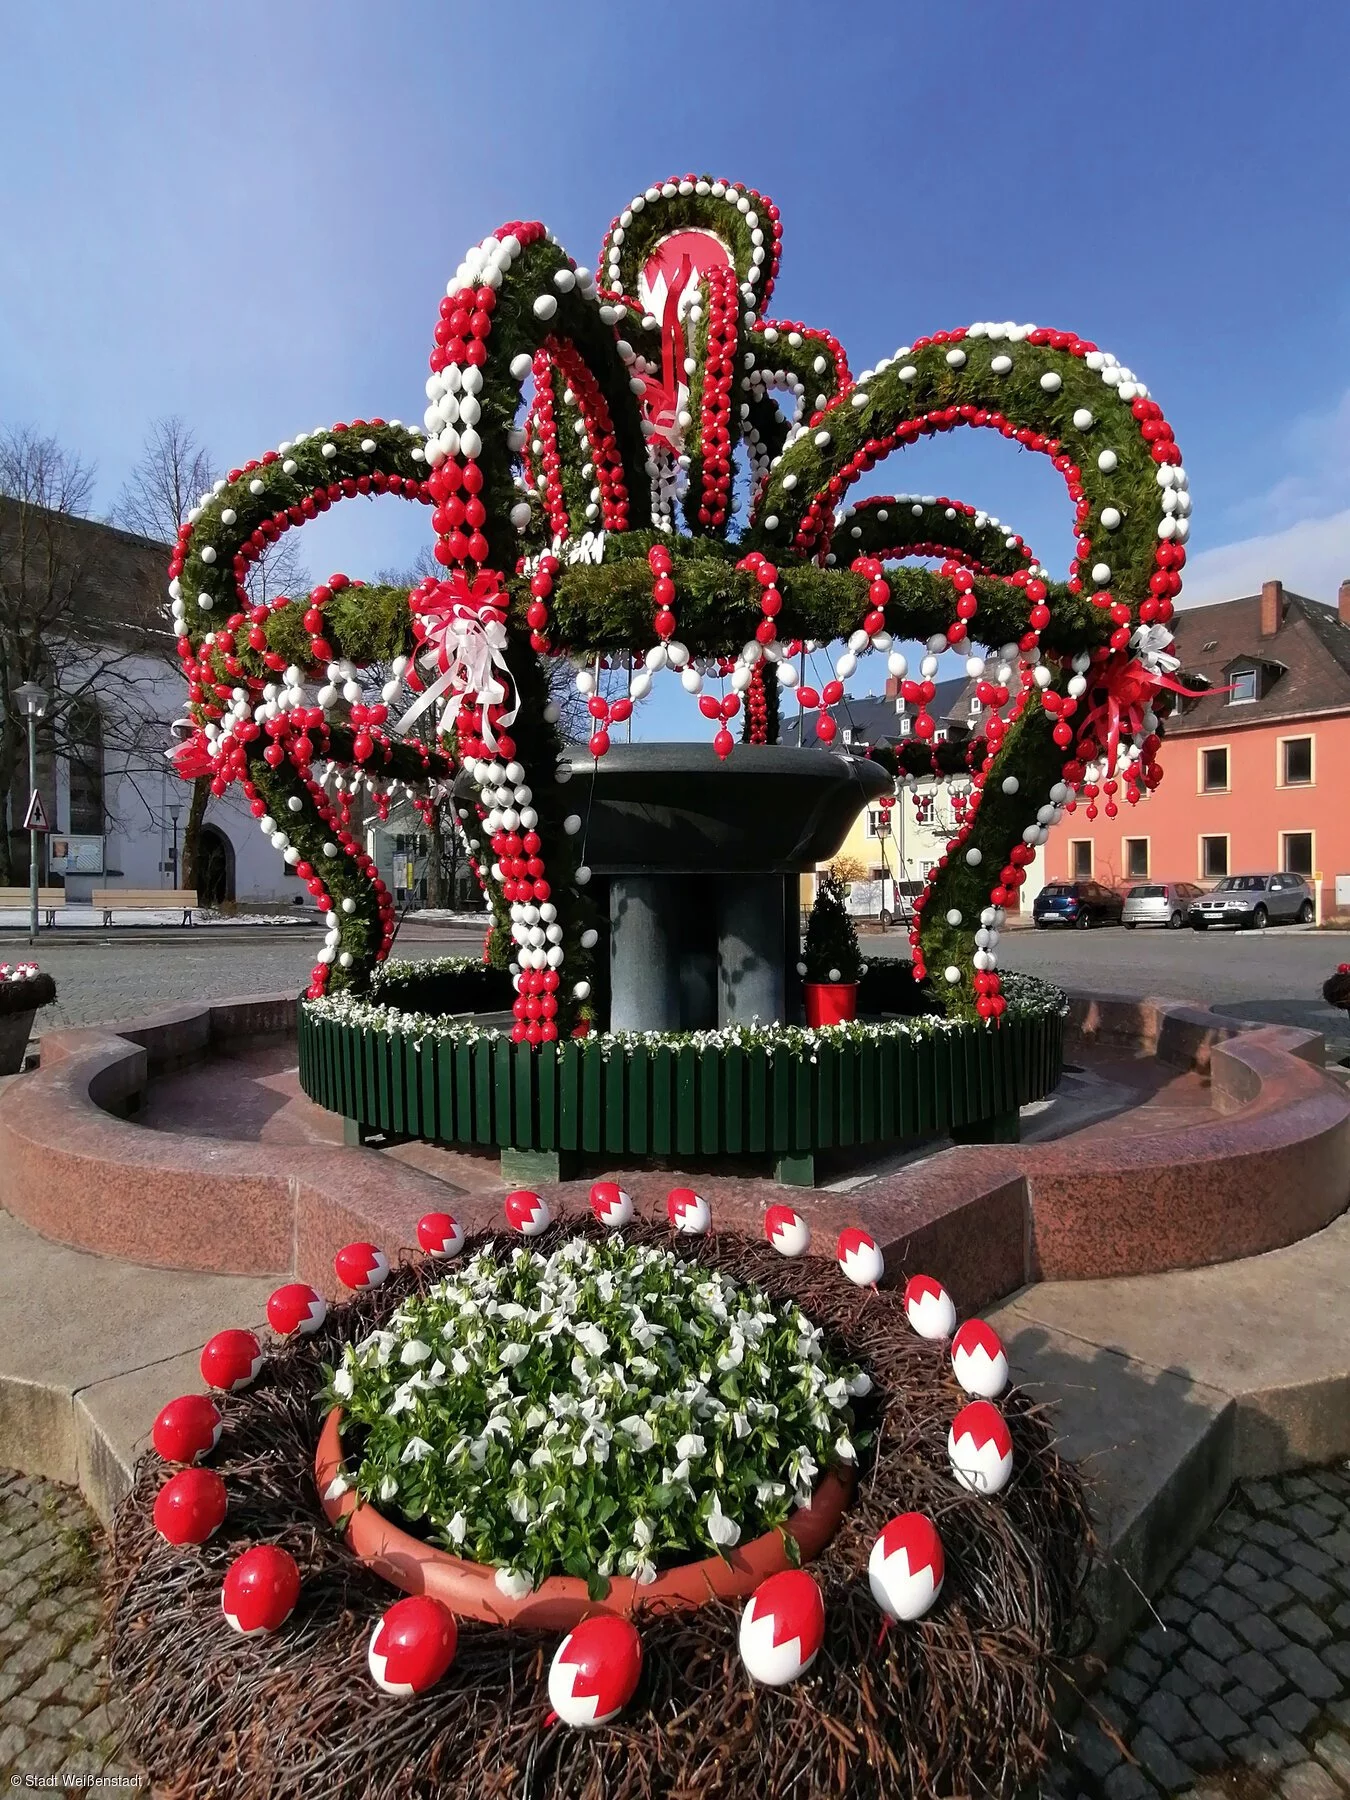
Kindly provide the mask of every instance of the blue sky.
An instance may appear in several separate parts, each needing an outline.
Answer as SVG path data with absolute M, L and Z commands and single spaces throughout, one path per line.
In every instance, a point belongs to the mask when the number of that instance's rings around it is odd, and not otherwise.
M 1138 369 L 1175 424 L 1196 500 L 1186 598 L 1224 598 L 1272 576 L 1327 600 L 1350 569 L 1350 144 L 1344 127 L 1350 9 L 1328 0 L 1278 8 L 1252 0 L 1099 6 L 1024 3 L 688 5 L 648 11 L 598 0 L 567 6 L 237 0 L 228 8 L 144 0 L 6 7 L 6 103 L 0 114 L 0 420 L 50 430 L 98 464 L 100 507 L 111 507 L 151 418 L 180 412 L 226 466 L 302 429 L 364 414 L 419 418 L 435 303 L 464 248 L 506 217 L 543 218 L 579 260 L 593 265 L 604 226 L 635 190 L 677 171 L 704 170 L 756 185 L 783 209 L 785 253 L 773 310 L 836 330 L 857 369 L 921 332 L 992 316 L 1076 328 Z M 1046 461 L 972 432 L 908 453 L 872 485 L 957 494 L 1010 520 L 1055 570 L 1069 557 L 1068 503 Z M 347 502 L 302 539 L 310 567 L 360 573 L 407 557 L 426 539 L 426 513 L 392 503 Z M 705 729 L 691 705 L 682 718 L 690 736 Z

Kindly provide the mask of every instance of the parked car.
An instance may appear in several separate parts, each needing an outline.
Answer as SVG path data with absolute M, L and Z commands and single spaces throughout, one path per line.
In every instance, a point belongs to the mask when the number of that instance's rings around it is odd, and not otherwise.
M 1191 903 L 1203 896 L 1204 890 L 1194 883 L 1167 883 L 1159 882 L 1133 885 L 1125 895 L 1122 922 L 1127 930 L 1142 925 L 1156 925 L 1178 930 L 1186 923 Z
M 1193 929 L 1202 930 L 1211 925 L 1261 929 L 1271 922 L 1313 922 L 1315 906 L 1308 882 L 1300 875 L 1288 873 L 1263 874 L 1231 875 L 1221 880 L 1214 889 L 1191 903 L 1189 918 Z
M 1033 904 L 1033 922 L 1037 929 L 1056 924 L 1084 928 L 1097 924 L 1120 924 L 1125 903 L 1119 893 L 1095 881 L 1080 880 L 1073 882 L 1050 883 L 1041 889 Z

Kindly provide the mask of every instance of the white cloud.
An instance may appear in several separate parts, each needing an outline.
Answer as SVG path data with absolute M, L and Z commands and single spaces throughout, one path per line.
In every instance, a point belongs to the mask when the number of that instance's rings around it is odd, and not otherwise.
M 1257 592 L 1264 580 L 1279 579 L 1289 588 L 1319 600 L 1334 601 L 1340 582 L 1350 577 L 1350 393 L 1348 389 L 1329 410 L 1303 415 L 1289 429 L 1280 453 L 1284 472 L 1266 492 L 1242 507 L 1242 516 L 1260 524 L 1262 530 L 1249 537 L 1195 552 L 1188 558 L 1181 604 L 1200 604 Z

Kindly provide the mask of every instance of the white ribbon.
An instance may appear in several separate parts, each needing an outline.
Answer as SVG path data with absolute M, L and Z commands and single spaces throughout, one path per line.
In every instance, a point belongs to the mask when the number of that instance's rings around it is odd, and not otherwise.
M 413 721 L 445 695 L 446 701 L 438 719 L 438 732 L 446 731 L 450 697 L 458 697 L 470 691 L 478 695 L 483 707 L 482 737 L 491 752 L 496 750 L 496 738 L 487 708 L 505 702 L 513 692 L 504 652 L 507 639 L 505 627 L 496 621 L 485 625 L 478 615 L 458 605 L 437 623 L 429 623 L 421 661 L 431 669 L 439 669 L 444 660 L 446 667 L 403 715 L 397 728 L 404 734 Z M 517 717 L 518 703 L 514 703 L 499 719 L 501 726 L 509 726 Z
M 1173 635 L 1164 624 L 1154 624 L 1138 626 L 1130 642 L 1139 660 L 1150 673 L 1156 676 L 1173 675 L 1181 666 L 1180 659 L 1170 653 L 1174 642 Z

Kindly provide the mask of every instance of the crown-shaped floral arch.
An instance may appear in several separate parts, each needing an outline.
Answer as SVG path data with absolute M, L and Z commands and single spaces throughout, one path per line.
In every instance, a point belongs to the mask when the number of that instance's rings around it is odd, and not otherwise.
M 824 747 L 837 735 L 833 712 L 862 656 L 880 650 L 916 713 L 902 769 L 952 768 L 927 709 L 941 652 L 964 649 L 987 711 L 961 756 L 971 780 L 956 835 L 920 897 L 913 962 L 947 1012 L 996 1022 L 1003 1010 L 996 951 L 1004 908 L 1049 829 L 1082 795 L 1110 811 L 1159 781 L 1157 695 L 1175 684 L 1169 622 L 1181 581 L 1191 501 L 1174 434 L 1145 386 L 1113 357 L 1071 332 L 988 322 L 919 338 L 856 377 L 830 333 L 770 315 L 782 239 L 777 207 L 751 189 L 691 174 L 645 190 L 611 224 L 594 277 L 538 223 L 510 222 L 468 251 L 438 308 L 423 429 L 378 419 L 301 434 L 230 474 L 184 521 L 172 559 L 170 592 L 190 703 L 190 734 L 172 754 L 182 775 L 210 774 L 217 794 L 238 779 L 263 829 L 309 887 L 330 926 L 309 993 L 362 988 L 393 940 L 393 904 L 351 828 L 353 794 L 366 786 L 383 812 L 398 788 L 429 812 L 428 786 L 467 770 L 477 797 L 460 819 L 496 918 L 496 954 L 515 971 L 515 1038 L 538 1043 L 590 1029 L 593 921 L 580 825 L 541 655 L 570 655 L 591 708 L 595 756 L 661 667 L 675 669 L 709 718 L 719 755 L 732 754 L 734 719 L 750 743 L 775 737 L 781 697 L 795 693 Z M 1019 537 L 964 502 L 903 494 L 848 501 L 851 487 L 893 452 L 960 426 L 987 428 L 1049 458 L 1065 480 L 1079 536 L 1066 583 L 1052 582 Z M 441 577 L 408 591 L 332 577 L 304 599 L 251 605 L 244 586 L 251 562 L 281 535 L 351 496 L 391 494 L 430 506 Z M 801 651 L 835 645 L 833 670 L 817 691 L 803 682 Z M 431 751 L 397 727 L 433 707 L 443 748 Z M 607 699 L 594 671 L 612 662 L 633 670 L 624 695 Z M 381 701 L 371 703 L 360 671 L 388 665 Z M 736 517 L 738 450 L 749 472 L 748 509 Z M 895 643 L 913 639 L 926 647 L 913 673 Z

